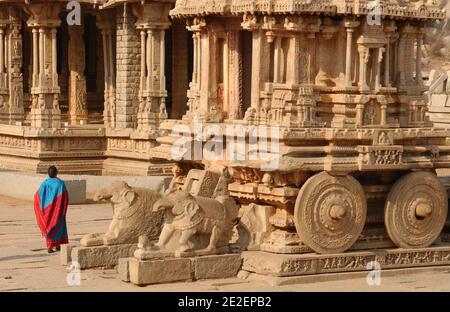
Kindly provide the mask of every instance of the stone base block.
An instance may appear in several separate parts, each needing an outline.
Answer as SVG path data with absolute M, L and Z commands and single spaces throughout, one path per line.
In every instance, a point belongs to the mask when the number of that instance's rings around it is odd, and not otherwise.
M 137 244 L 122 244 L 119 245 L 87 247 L 75 246 L 68 246 L 61 249 L 61 264 L 66 265 L 70 262 L 74 262 L 75 261 L 79 263 L 81 269 L 95 268 L 96 267 L 113 268 L 119 264 L 119 259 L 123 258 L 132 257 L 137 247 Z
M 119 259 L 118 267 L 117 269 L 119 277 L 119 279 L 125 282 L 130 282 L 129 266 L 129 262 L 135 258 L 129 257 L 131 258 L 123 258 Z
M 205 256 L 203 257 L 192 258 L 191 257 L 194 271 L 194 277 L 196 280 L 205 279 L 213 279 L 226 278 L 236 276 L 242 264 L 242 260 L 240 254 L 228 254 L 226 255 Z
M 60 261 L 62 265 L 66 266 L 70 264 L 71 260 L 71 257 L 72 249 L 76 246 L 68 244 L 63 244 L 65 245 L 61 245 L 60 256 Z
M 368 275 L 367 271 L 318 274 L 313 275 L 291 276 L 282 277 L 258 274 L 240 270 L 237 277 L 247 281 L 260 283 L 262 282 L 274 286 L 283 286 L 299 284 L 304 284 L 337 281 L 346 281 L 354 279 L 366 279 Z M 393 269 L 382 271 L 380 276 L 386 277 L 406 275 L 424 273 L 432 272 L 437 273 L 448 273 L 450 266 L 435 266 L 433 267 L 418 267 L 399 269 Z
M 369 271 L 375 267 L 369 264 L 376 260 L 380 265 L 382 270 L 389 269 L 409 268 L 414 267 L 439 266 L 450 265 L 450 244 L 442 244 L 444 243 L 427 248 L 413 249 L 381 249 L 366 251 L 360 251 L 348 252 L 340 254 L 320 255 L 314 253 L 293 255 L 285 254 L 276 254 L 259 251 L 248 251 L 242 253 L 243 264 L 241 269 L 250 272 L 265 275 L 284 277 L 285 276 L 298 276 L 315 274 L 348 272 Z
M 236 276 L 241 266 L 242 261 L 239 254 L 227 254 L 225 255 L 216 255 L 188 258 L 172 258 L 148 260 L 139 260 L 135 258 L 120 260 L 123 261 L 119 267 L 119 275 L 123 281 L 128 273 L 130 282 L 137 285 L 142 285 L 164 283 L 183 281 L 190 281 L 202 279 L 210 279 L 227 278 Z M 125 271 L 129 270 L 129 273 Z

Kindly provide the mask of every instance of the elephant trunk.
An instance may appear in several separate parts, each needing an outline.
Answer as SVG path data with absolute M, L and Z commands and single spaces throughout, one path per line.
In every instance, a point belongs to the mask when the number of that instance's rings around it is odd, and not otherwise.
M 98 201 L 107 200 L 111 198 L 112 196 L 112 195 L 101 192 L 96 192 L 94 195 L 94 201 Z
M 173 208 L 174 204 L 172 201 L 165 197 L 162 198 L 156 201 L 153 207 L 153 211 L 156 212 Z

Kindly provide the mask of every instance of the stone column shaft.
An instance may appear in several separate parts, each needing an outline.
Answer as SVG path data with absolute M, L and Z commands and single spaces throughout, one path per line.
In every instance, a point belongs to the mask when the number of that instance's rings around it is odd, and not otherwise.
M 277 83 L 281 82 L 280 73 L 281 50 L 282 37 L 277 37 L 275 40 L 274 55 L 274 82 Z
M 39 38 L 38 29 L 34 28 L 32 29 L 33 41 L 33 87 L 38 87 L 39 67 L 39 55 L 38 51 L 39 47 Z
M 146 67 L 146 33 L 145 31 L 141 31 L 140 33 L 141 37 L 141 71 L 140 84 L 140 88 L 141 94 L 145 87 Z
M 383 50 L 382 48 L 378 48 L 377 51 L 377 57 L 375 60 L 376 71 L 375 80 L 375 90 L 379 90 L 381 87 L 381 64 L 383 57 Z
M 165 29 L 161 30 L 160 39 L 160 92 L 163 93 L 166 91 L 166 87 L 165 70 Z
M 390 46 L 391 46 L 390 42 L 390 38 L 388 35 L 388 41 L 386 46 L 385 59 L 384 79 L 384 83 L 385 87 L 390 87 L 390 63 L 391 59 L 390 52 Z
M 4 28 L 0 28 L 0 72 L 1 74 L 5 72 L 5 53 L 4 55 L 5 48 Z
M 352 28 L 347 28 L 346 57 L 346 62 L 345 79 L 346 87 L 350 87 L 352 84 L 351 70 L 352 60 L 352 53 L 353 33 L 354 29 Z
M 39 81 L 39 86 L 42 87 L 44 86 L 45 65 L 45 31 L 42 27 L 39 30 Z
M 193 68 L 192 81 L 193 83 L 197 83 L 197 63 L 198 45 L 196 32 L 195 34 L 194 32 L 192 36 L 193 40 Z
M 423 38 L 421 34 L 420 34 L 417 39 L 416 59 L 416 80 L 418 85 L 422 85 L 423 82 L 422 77 L 421 63 L 422 57 L 421 49 L 423 44 Z

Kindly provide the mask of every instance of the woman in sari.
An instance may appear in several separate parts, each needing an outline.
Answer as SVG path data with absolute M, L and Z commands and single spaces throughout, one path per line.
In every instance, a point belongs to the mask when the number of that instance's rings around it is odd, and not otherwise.
M 66 221 L 66 216 L 68 204 L 68 193 L 65 185 L 63 181 L 57 177 L 57 169 L 55 166 L 51 166 L 48 170 L 49 177 L 43 182 L 34 197 L 34 208 L 38 224 L 42 234 L 46 239 L 47 251 L 50 253 L 60 250 L 60 244 L 68 244 L 68 237 Z

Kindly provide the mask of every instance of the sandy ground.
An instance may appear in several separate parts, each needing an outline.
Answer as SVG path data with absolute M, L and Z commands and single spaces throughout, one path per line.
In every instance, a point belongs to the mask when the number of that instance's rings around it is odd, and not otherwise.
M 177 283 L 140 287 L 122 282 L 116 278 L 117 274 L 114 270 L 91 270 L 81 271 L 81 286 L 67 286 L 67 270 L 59 264 L 59 254 L 46 254 L 44 241 L 36 224 L 32 203 L 4 197 L 0 197 L 0 291 L 153 291 L 450 291 L 450 270 L 445 270 L 396 275 L 387 277 L 381 274 L 381 286 L 369 286 L 364 277 L 348 280 L 327 281 L 286 286 L 271 286 L 261 281 L 247 281 L 236 278 L 220 280 L 199 281 L 191 283 Z M 79 240 L 84 233 L 105 231 L 108 226 L 111 214 L 111 210 L 108 204 L 95 204 L 93 205 L 73 205 L 69 207 L 68 218 L 69 235 L 72 240 Z

